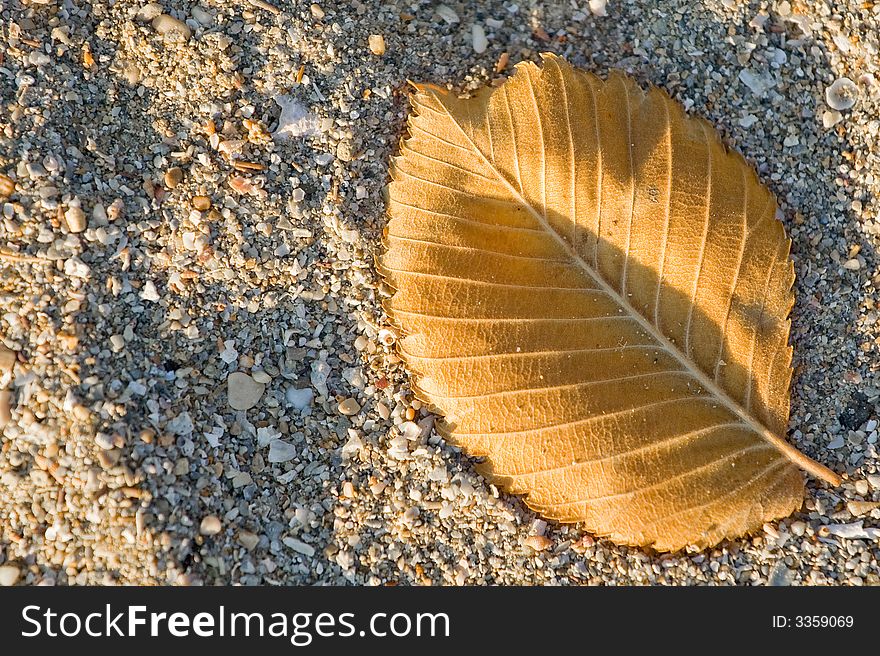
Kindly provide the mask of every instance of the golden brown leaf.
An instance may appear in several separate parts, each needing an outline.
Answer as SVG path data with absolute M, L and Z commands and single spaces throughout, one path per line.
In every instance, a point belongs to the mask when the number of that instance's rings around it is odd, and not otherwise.
M 681 108 L 655 87 L 646 92 L 620 73 L 604 81 L 545 54 L 543 68 L 524 63 L 501 87 L 484 89 L 468 100 L 432 86 L 417 86 L 407 137 L 392 167 L 386 247 L 379 268 L 395 291 L 386 308 L 401 330 L 400 353 L 412 371 L 417 394 L 445 416 L 444 436 L 473 456 L 485 456 L 482 473 L 549 519 L 578 523 L 617 542 L 665 550 L 710 546 L 789 514 L 801 505 L 804 485 L 799 466 L 835 484 L 840 477 L 785 443 L 791 374 L 790 321 L 794 272 L 774 199 L 738 154 L 726 150 L 706 121 L 686 117 Z

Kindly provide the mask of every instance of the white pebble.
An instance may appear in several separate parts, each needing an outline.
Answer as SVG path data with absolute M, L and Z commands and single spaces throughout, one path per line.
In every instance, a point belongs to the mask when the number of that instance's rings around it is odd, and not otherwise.
M 90 267 L 74 256 L 66 260 L 65 260 L 64 269 L 65 275 L 78 278 L 87 279 L 90 273 Z
M 280 438 L 282 434 L 273 427 L 269 426 L 267 427 L 261 427 L 257 429 L 257 442 L 259 446 L 264 447 L 270 444 L 272 441 Z
M 220 359 L 227 364 L 237 361 L 239 354 L 234 347 L 234 340 L 226 340 L 224 343 L 224 350 L 219 353 Z
M 422 431 L 421 427 L 413 421 L 407 421 L 400 424 L 399 429 L 401 436 L 409 440 L 413 440 L 420 436 Z
M 11 565 L 0 566 L 0 586 L 5 587 L 13 586 L 18 580 L 20 576 L 20 571 L 18 567 Z
M 64 215 L 68 230 L 72 233 L 79 233 L 84 231 L 87 226 L 86 216 L 83 210 L 77 206 L 72 206 L 66 211 Z
M 435 10 L 437 14 L 441 18 L 450 25 L 456 23 L 460 21 L 458 14 L 451 8 L 445 5 L 440 4 Z
M 286 537 L 281 540 L 287 547 L 300 554 L 310 558 L 315 555 L 315 549 L 310 545 L 291 537 Z
M 607 0 L 589 0 L 588 4 L 590 11 L 594 16 L 603 17 L 607 16 L 607 12 L 606 8 Z
M 758 97 L 763 97 L 766 93 L 770 85 L 766 79 L 762 76 L 758 75 L 747 69 L 744 69 L 739 72 L 738 79 L 744 84 Z
M 179 34 L 185 39 L 189 39 L 192 35 L 192 30 L 186 23 L 166 14 L 160 14 L 152 20 L 152 26 L 155 31 L 163 36 L 175 32 Z
M 356 431 L 349 429 L 349 439 L 341 450 L 343 456 L 347 457 L 362 450 L 363 448 L 363 443 Z
M 472 43 L 474 51 L 478 54 L 481 54 L 485 52 L 488 46 L 488 40 L 482 25 L 474 23 L 471 28 L 472 36 Z
M 183 233 L 181 238 L 184 249 L 192 251 L 198 250 L 195 245 L 196 233 L 189 231 Z

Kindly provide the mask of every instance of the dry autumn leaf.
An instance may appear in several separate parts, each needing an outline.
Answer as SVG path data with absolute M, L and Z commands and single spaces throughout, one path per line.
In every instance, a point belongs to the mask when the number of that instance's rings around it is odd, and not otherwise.
M 523 63 L 501 87 L 483 89 L 468 100 L 432 86 L 417 86 L 406 140 L 393 164 L 385 251 L 379 269 L 395 292 L 385 305 L 404 335 L 398 349 L 412 371 L 417 395 L 445 416 L 441 431 L 472 456 L 485 456 L 481 472 L 549 519 L 582 523 L 589 530 L 618 542 L 666 551 L 705 546 L 749 532 L 800 507 L 805 487 L 799 467 L 836 485 L 840 477 L 786 443 L 792 354 L 788 342 L 794 273 L 784 229 L 775 216 L 776 202 L 737 153 L 727 151 L 707 122 L 689 117 L 656 87 L 644 92 L 628 77 L 615 73 L 605 82 L 547 54 L 542 67 Z

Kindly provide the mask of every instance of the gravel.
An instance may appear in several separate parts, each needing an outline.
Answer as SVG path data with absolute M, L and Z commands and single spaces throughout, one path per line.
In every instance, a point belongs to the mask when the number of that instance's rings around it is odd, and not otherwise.
M 880 2 L 584 1 L 541 2 L 298 2 L 266 1 L 33 3 L 10 0 L 0 8 L 0 298 L 0 519 L 0 584 L 621 584 L 880 584 L 880 469 L 878 465 L 878 214 L 873 200 L 880 191 L 880 90 L 877 85 Z M 667 90 L 691 112 L 705 116 L 749 159 L 780 201 L 798 273 L 792 335 L 796 363 L 790 440 L 848 478 L 839 490 L 809 482 L 804 510 L 753 535 L 697 554 L 658 555 L 616 546 L 572 526 L 535 524 L 535 514 L 482 480 L 471 461 L 435 435 L 432 416 L 414 400 L 380 302 L 387 294 L 371 264 L 384 225 L 382 189 L 405 122 L 407 79 L 471 90 L 501 78 L 517 60 L 534 59 L 549 50 L 601 75 L 616 67 Z

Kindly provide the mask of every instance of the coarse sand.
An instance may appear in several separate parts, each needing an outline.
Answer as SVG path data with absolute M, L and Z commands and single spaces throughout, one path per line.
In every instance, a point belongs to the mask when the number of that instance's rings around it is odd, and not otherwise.
M 0 6 L 0 188 L 0 584 L 600 584 L 875 584 L 880 583 L 878 425 L 877 195 L 880 188 L 879 4 L 865 0 L 753 2 L 726 0 L 497 2 L 226 0 L 140 2 L 129 0 L 3 0 Z M 810 480 L 803 510 L 752 535 L 700 553 L 659 556 L 594 539 L 575 526 L 546 525 L 521 503 L 484 483 L 468 459 L 435 436 L 430 415 L 413 400 L 380 301 L 385 294 L 372 265 L 383 227 L 387 167 L 404 129 L 409 80 L 446 84 L 465 92 L 502 78 L 518 60 L 536 60 L 546 50 L 601 75 L 616 67 L 665 89 L 691 113 L 706 116 L 749 161 L 778 197 L 798 273 L 791 343 L 796 347 L 790 442 L 848 478 L 838 490 Z

